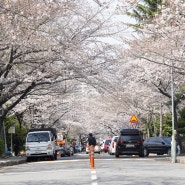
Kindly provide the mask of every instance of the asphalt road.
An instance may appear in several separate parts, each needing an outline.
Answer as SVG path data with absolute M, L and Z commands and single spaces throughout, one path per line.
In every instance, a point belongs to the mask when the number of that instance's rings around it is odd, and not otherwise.
M 173 164 L 170 161 L 164 160 L 164 156 L 151 156 L 147 158 L 140 158 L 137 156 L 122 156 L 118 159 L 113 156 L 104 153 L 100 154 L 95 154 L 95 169 L 90 169 L 89 164 L 89 159 L 87 154 L 84 153 L 80 154 L 76 154 L 72 157 L 64 157 L 60 158 L 56 161 L 40 161 L 28 163 L 12 166 L 5 167 L 0 170 L 0 184 L 4 185 L 38 185 L 42 184 L 47 185 L 88 185 L 138 185 L 142 184 L 147 185 L 179 185 L 184 184 L 185 180 L 185 165 L 177 163 Z

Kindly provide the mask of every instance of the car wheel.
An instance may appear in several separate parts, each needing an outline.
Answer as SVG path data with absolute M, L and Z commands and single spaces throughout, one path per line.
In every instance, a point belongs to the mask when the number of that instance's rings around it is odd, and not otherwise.
M 51 160 L 55 160 L 55 153 L 51 156 Z
M 119 153 L 116 152 L 115 155 L 116 158 L 119 158 Z
M 147 149 L 148 148 L 144 148 L 143 152 L 144 156 L 144 157 L 148 157 L 149 153 Z
M 31 162 L 31 157 L 27 157 L 26 160 L 26 162 Z
M 169 148 L 167 152 L 167 155 L 170 156 L 171 156 L 171 149 Z
M 140 153 L 139 152 L 139 157 L 144 157 L 144 152 Z
M 57 160 L 57 152 L 55 152 L 54 156 L 54 160 Z
M 157 155 L 163 155 L 163 153 L 157 153 Z

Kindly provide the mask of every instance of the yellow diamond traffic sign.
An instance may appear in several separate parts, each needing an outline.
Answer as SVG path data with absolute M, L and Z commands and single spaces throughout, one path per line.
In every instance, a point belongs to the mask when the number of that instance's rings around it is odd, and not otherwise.
M 130 120 L 131 123 L 136 122 L 138 122 L 138 120 L 136 116 L 134 115 L 133 114 Z

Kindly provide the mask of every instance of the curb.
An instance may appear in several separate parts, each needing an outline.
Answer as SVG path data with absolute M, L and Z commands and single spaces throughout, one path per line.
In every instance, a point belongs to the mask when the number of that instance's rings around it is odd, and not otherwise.
M 176 157 L 176 162 L 174 163 L 178 163 L 185 164 L 185 157 L 180 158 L 182 157 Z M 171 157 L 170 157 L 163 158 L 167 161 L 171 161 L 172 160 Z
M 185 164 L 185 158 L 177 158 L 176 161 L 178 163 Z
M 3 167 L 16 165 L 26 163 L 26 159 L 25 158 L 23 159 L 15 159 L 11 160 L 7 159 L 4 161 L 0 161 L 0 168 Z M 185 156 L 183 157 L 177 157 L 176 159 L 176 163 L 185 164 Z M 158 160 L 162 160 L 171 161 L 171 157 L 165 157 L 167 158 L 159 159 L 155 159 Z
M 25 163 L 26 161 L 26 159 L 23 159 L 19 160 L 9 160 L 0 162 L 0 167 L 11 166 Z

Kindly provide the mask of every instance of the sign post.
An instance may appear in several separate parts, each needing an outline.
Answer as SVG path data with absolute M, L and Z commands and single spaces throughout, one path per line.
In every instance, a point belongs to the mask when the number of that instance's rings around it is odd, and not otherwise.
M 12 139 L 12 134 L 14 134 L 15 132 L 15 126 L 11 126 L 8 130 L 8 134 L 9 132 L 11 135 L 11 152 L 13 152 L 13 148 Z
M 137 117 L 134 115 L 133 114 L 130 120 L 130 121 L 132 128 L 136 128 L 138 123 L 138 121 Z

